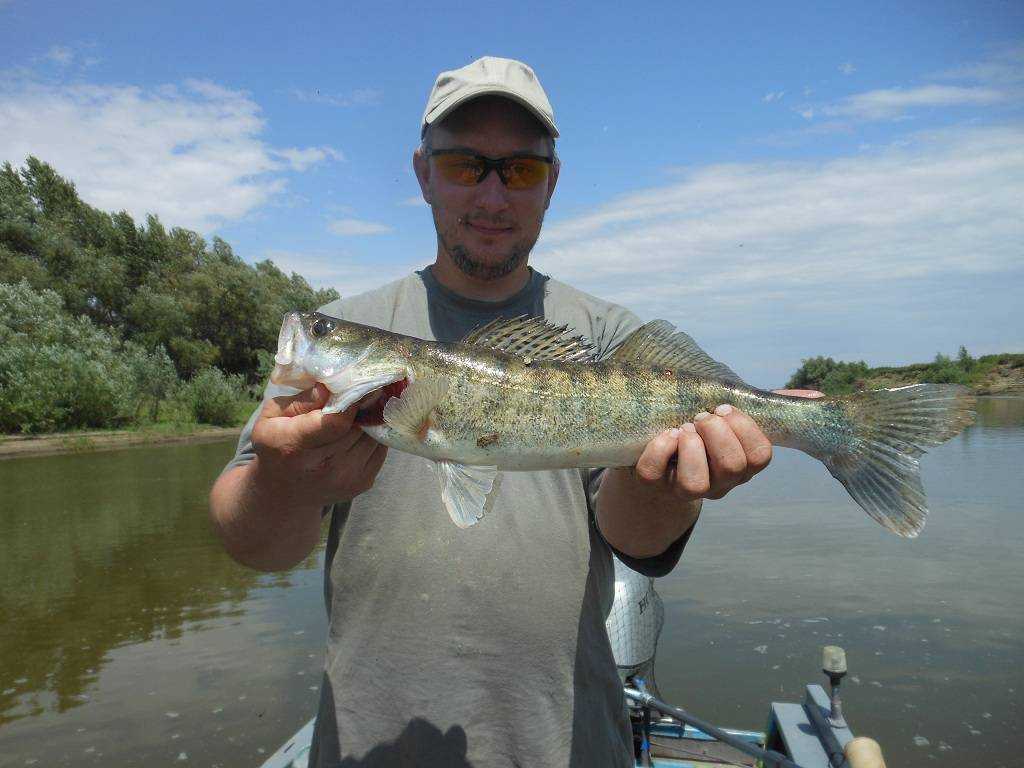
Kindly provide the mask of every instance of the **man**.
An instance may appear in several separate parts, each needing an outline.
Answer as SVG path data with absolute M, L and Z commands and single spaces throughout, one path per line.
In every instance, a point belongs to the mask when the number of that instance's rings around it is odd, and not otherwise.
M 768 465 L 772 446 L 748 416 L 726 406 L 656 437 L 646 447 L 635 469 L 506 473 L 492 512 L 474 527 L 462 531 L 449 522 L 427 460 L 383 448 L 353 425 L 355 407 L 342 414 L 322 415 L 327 393 L 320 385 L 306 392 L 284 394 L 272 388 L 244 432 L 236 455 L 211 492 L 211 515 L 228 551 L 240 562 L 266 570 L 289 568 L 310 553 L 320 537 L 322 514 L 331 516 L 324 578 L 330 629 L 311 766 L 632 766 L 632 750 L 623 696 L 603 624 L 612 600 L 611 545 L 634 569 L 661 576 L 675 566 L 705 498 L 718 498 Z M 527 264 L 561 170 L 553 145 L 558 133 L 547 97 L 529 66 L 508 59 L 486 58 L 438 77 L 428 102 L 412 164 L 437 229 L 437 255 L 432 266 L 368 294 L 330 303 L 322 312 L 418 337 L 452 341 L 497 316 L 539 315 L 611 346 L 641 325 L 633 314 L 535 272 Z

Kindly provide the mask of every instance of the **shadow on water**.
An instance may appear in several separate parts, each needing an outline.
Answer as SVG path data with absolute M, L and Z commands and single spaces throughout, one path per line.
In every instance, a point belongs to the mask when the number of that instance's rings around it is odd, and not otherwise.
M 235 565 L 224 555 L 210 533 L 203 510 L 205 493 L 219 469 L 220 445 L 210 449 L 178 451 L 171 462 L 168 449 L 138 450 L 83 457 L 51 457 L 0 462 L 0 484 L 4 489 L 4 513 L 0 522 L 0 616 L 0 724 L 51 710 L 62 712 L 88 701 L 86 689 L 98 679 L 112 649 L 157 638 L 178 638 L 184 630 L 196 631 L 214 617 L 242 614 L 241 604 L 260 576 Z

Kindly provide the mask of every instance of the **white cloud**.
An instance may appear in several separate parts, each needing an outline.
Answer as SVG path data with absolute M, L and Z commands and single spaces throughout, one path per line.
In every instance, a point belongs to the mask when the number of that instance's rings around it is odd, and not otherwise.
M 308 103 L 315 103 L 341 107 L 349 107 L 380 104 L 382 97 L 382 92 L 377 90 L 368 88 L 356 89 L 346 95 L 324 92 L 319 89 L 303 89 L 293 88 L 288 92 L 297 100 Z
M 328 225 L 328 229 L 335 234 L 343 236 L 359 236 L 385 234 L 391 232 L 391 228 L 384 224 L 352 218 L 332 220 Z
M 781 91 L 777 92 L 770 92 L 764 95 L 763 102 L 768 103 L 780 100 L 784 97 L 786 91 Z
M 63 66 L 67 66 L 73 61 L 74 55 L 73 51 L 67 47 L 54 45 L 50 48 L 46 55 L 46 59 Z
M 324 146 L 325 147 L 312 147 L 303 149 L 297 148 L 292 148 L 277 150 L 273 150 L 273 154 L 286 160 L 292 169 L 298 171 L 302 171 L 329 158 L 336 161 L 345 161 L 344 153 L 333 148 Z
M 676 183 L 623 196 L 589 214 L 548 224 L 537 249 L 537 263 L 587 290 L 665 318 L 679 317 L 680 307 L 713 295 L 715 311 L 728 312 L 739 307 L 768 313 L 782 301 L 827 309 L 837 290 L 871 291 L 877 286 L 941 275 L 996 272 L 1021 266 L 1024 223 L 1019 204 L 1024 198 L 1024 126 L 952 131 L 917 135 L 902 145 L 861 155 L 818 162 L 714 165 L 693 171 Z
M 404 199 L 400 204 L 404 206 L 413 207 L 425 207 L 428 205 L 421 195 L 415 195 Z
M 912 115 L 913 111 L 925 108 L 990 107 L 1003 104 L 1021 104 L 1024 99 L 1024 45 L 997 50 L 984 60 L 963 65 L 937 74 L 935 79 L 963 81 L 957 85 L 929 83 L 913 87 L 891 87 L 855 94 L 831 103 L 802 105 L 794 110 L 808 121 L 821 116 L 852 122 L 859 122 L 903 119 Z M 851 74 L 855 69 L 851 63 L 839 66 L 845 74 Z
M 314 288 L 334 288 L 343 296 L 352 296 L 380 286 L 422 267 L 423 263 L 368 263 L 345 254 L 304 253 L 280 250 L 270 250 L 263 253 L 263 258 L 269 258 L 286 273 L 295 272 L 306 278 Z
M 844 62 L 838 66 L 838 70 L 843 74 L 848 76 L 852 74 L 856 71 L 856 66 L 851 62 Z
M 328 158 L 341 159 L 340 152 L 328 147 L 274 149 L 260 137 L 265 126 L 259 105 L 247 94 L 208 81 L 194 80 L 148 89 L 133 86 L 69 85 L 46 85 L 24 78 L 0 84 L 0 159 L 19 165 L 31 154 L 53 165 L 58 172 L 74 181 L 85 201 L 103 210 L 126 210 L 138 219 L 152 211 L 170 226 L 181 226 L 207 232 L 224 223 L 241 219 L 267 203 L 285 187 L 284 171 L 305 169 Z
M 987 59 L 962 65 L 938 74 L 940 79 L 965 80 L 995 85 L 1008 86 L 1024 84 L 1024 44 L 995 50 Z
M 937 85 L 926 85 L 921 87 L 905 89 L 901 88 L 880 89 L 850 96 L 837 103 L 819 108 L 822 114 L 837 117 L 844 117 L 867 121 L 899 118 L 913 108 L 930 107 L 986 106 L 996 104 L 1009 98 L 1002 91 L 988 87 L 968 87 Z

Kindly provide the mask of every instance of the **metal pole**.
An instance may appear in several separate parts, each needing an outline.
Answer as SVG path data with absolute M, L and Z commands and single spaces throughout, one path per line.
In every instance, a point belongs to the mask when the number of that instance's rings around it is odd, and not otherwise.
M 625 696 L 641 704 L 652 708 L 692 726 L 712 737 L 736 749 L 756 758 L 767 761 L 782 768 L 800 768 L 802 767 L 779 753 L 755 746 L 714 726 L 692 715 L 681 709 L 668 704 L 647 693 L 625 687 Z

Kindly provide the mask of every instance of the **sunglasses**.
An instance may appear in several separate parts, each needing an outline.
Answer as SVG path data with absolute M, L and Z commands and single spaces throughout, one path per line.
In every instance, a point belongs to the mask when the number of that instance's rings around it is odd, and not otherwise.
M 464 186 L 473 186 L 481 183 L 493 169 L 503 184 L 510 189 L 529 189 L 547 181 L 553 160 L 549 157 L 529 154 L 520 154 L 508 157 L 493 159 L 460 149 L 428 150 L 427 156 L 435 158 L 436 165 L 443 177 L 450 182 Z

